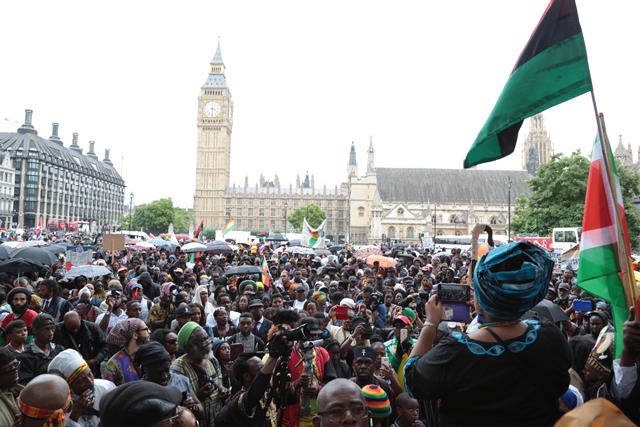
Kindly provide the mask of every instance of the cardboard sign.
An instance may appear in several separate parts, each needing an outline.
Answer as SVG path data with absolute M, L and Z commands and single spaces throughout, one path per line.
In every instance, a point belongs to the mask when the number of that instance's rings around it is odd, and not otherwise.
M 120 251 L 125 249 L 125 238 L 124 234 L 103 234 L 103 246 L 105 250 L 111 252 Z

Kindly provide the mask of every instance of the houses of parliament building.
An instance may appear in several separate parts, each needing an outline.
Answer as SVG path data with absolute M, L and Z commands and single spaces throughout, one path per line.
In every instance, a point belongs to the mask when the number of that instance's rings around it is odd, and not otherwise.
M 470 169 L 386 168 L 376 166 L 373 140 L 369 141 L 366 153 L 366 167 L 359 169 L 356 146 L 352 143 L 349 150 L 345 149 L 346 171 L 344 181 L 331 187 L 315 185 L 313 174 L 306 173 L 294 183 L 282 184 L 277 174 L 272 178 L 266 178 L 261 174 L 258 182 L 250 184 L 246 177 L 242 185 L 230 185 L 230 161 L 233 120 L 233 100 L 227 81 L 219 43 L 198 99 L 196 186 L 194 198 L 194 211 L 196 223 L 203 221 L 205 228 L 221 229 L 230 217 L 234 219 L 236 230 L 285 231 L 285 217 L 297 208 L 314 203 L 326 213 L 325 235 L 335 242 L 348 241 L 355 244 L 378 243 L 383 240 L 418 241 L 420 235 L 467 235 L 476 223 L 490 223 L 497 234 L 508 234 L 509 200 L 512 214 L 519 195 L 528 193 L 527 179 L 539 166 L 550 159 L 553 150 L 540 115 L 532 119 L 531 130 L 523 149 L 523 170 L 506 171 Z

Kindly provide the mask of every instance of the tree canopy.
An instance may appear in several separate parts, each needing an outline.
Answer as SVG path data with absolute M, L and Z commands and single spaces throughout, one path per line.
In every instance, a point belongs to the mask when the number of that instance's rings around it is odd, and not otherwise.
M 590 161 L 578 151 L 569 156 L 555 155 L 550 162 L 542 166 L 537 173 L 529 182 L 529 187 L 532 194 L 528 197 L 522 196 L 518 199 L 511 226 L 516 233 L 537 233 L 542 236 L 549 236 L 553 227 L 563 227 L 582 226 L 583 218 L 584 204 Z M 640 217 L 633 204 L 634 195 L 640 194 L 640 176 L 624 167 L 619 165 L 619 175 L 621 184 L 631 243 L 632 247 L 636 248 L 640 247 Z
M 300 231 L 302 228 L 303 220 L 306 216 L 307 221 L 311 227 L 318 227 L 326 217 L 325 212 L 318 206 L 314 204 L 309 204 L 296 209 L 289 215 L 287 219 L 289 223 L 293 226 L 295 230 Z
M 184 233 L 188 232 L 189 226 L 193 221 L 193 214 L 185 209 L 173 206 L 173 201 L 169 198 L 163 198 L 137 207 L 134 212 L 132 217 L 127 214 L 121 221 L 122 228 L 137 230 L 143 230 L 155 234 L 166 232 L 170 224 L 174 223 L 174 231 L 177 233 Z

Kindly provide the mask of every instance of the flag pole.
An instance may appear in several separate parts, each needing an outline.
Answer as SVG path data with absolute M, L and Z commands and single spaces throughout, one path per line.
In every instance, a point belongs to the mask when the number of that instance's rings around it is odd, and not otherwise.
M 616 224 L 617 244 L 616 243 L 619 266 L 621 270 L 621 275 L 627 306 L 634 306 L 638 303 L 637 298 L 637 290 L 631 262 L 631 257 L 629 253 L 618 209 L 617 194 L 617 189 L 615 185 L 615 180 L 612 168 L 611 150 L 606 133 L 603 114 L 598 112 L 594 91 L 590 90 L 591 96 L 598 129 L 598 133 L 603 151 L 603 157 L 605 169 L 608 179 L 609 187 L 615 208 L 614 215 Z

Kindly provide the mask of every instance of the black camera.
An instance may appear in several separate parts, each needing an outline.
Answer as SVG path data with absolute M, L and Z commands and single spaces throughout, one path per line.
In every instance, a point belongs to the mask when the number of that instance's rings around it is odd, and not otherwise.
M 291 350 L 293 343 L 297 341 L 306 341 L 310 339 L 309 329 L 309 325 L 305 324 L 293 329 L 281 329 L 272 337 L 267 346 L 271 357 L 276 358 L 288 354 Z

